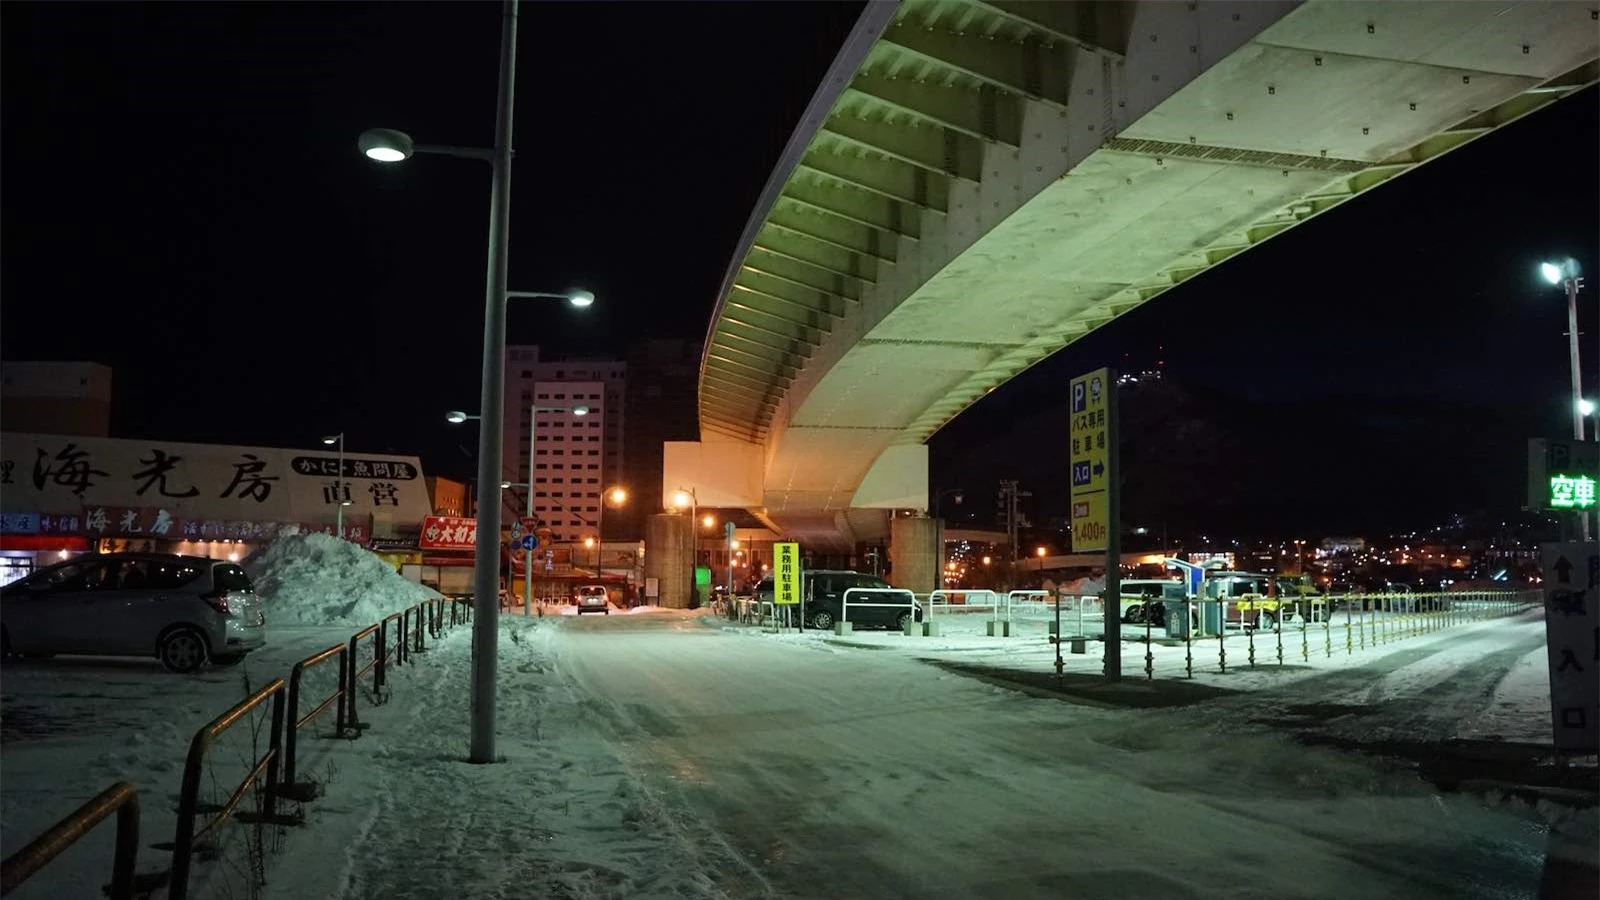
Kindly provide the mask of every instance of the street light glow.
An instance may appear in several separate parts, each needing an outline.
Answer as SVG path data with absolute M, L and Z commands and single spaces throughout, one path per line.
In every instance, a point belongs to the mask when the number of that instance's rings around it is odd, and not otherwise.
M 592 305 L 595 301 L 595 296 L 592 292 L 585 290 L 578 290 L 576 289 L 569 292 L 567 296 L 569 302 L 573 307 L 582 308 L 586 308 Z
M 1542 276 L 1552 285 L 1559 284 L 1562 279 L 1562 272 L 1560 267 L 1548 262 L 1540 264 L 1540 271 Z
M 446 413 L 446 421 L 452 424 L 461 424 L 470 419 L 478 417 L 468 415 L 463 411 L 453 410 Z
M 589 407 L 582 405 L 571 407 L 570 411 L 573 416 L 579 417 L 587 415 L 590 411 Z
M 321 441 L 326 445 L 333 445 L 337 443 L 339 439 L 339 435 L 334 435 L 330 436 L 324 436 Z
M 409 135 L 394 129 L 377 128 L 363 131 L 358 139 L 358 146 L 363 154 L 374 161 L 389 163 L 403 161 L 413 154 L 413 142 Z
M 618 486 L 611 489 L 608 493 L 608 498 L 613 505 L 619 506 L 625 503 L 628 497 L 627 491 L 622 487 Z
M 1583 398 L 1578 401 L 1578 409 L 1581 415 L 1588 416 L 1594 415 L 1596 411 L 1596 406 L 1595 402 L 1587 398 Z
M 717 523 L 713 516 L 708 514 L 702 518 L 702 525 L 707 528 L 711 528 Z
M 689 506 L 691 502 L 691 497 L 686 491 L 678 490 L 673 494 L 673 506 L 680 508 L 684 508 Z
M 1047 552 L 1045 547 L 1041 546 L 1036 548 L 1036 555 L 1041 558 L 1045 557 Z

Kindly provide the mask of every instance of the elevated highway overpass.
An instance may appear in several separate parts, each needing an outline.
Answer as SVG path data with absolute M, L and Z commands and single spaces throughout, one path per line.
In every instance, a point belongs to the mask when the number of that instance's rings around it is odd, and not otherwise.
M 927 509 L 927 438 L 986 393 L 1080 337 L 1186 281 L 1435 158 L 1595 82 L 1600 35 L 1595 2 L 1018 2 L 1014 0 L 923 0 L 868 5 L 802 116 L 736 246 L 708 329 L 699 386 L 700 441 L 667 445 L 664 488 L 695 487 L 700 505 L 748 508 L 777 531 L 815 547 L 850 548 L 888 533 L 892 511 Z

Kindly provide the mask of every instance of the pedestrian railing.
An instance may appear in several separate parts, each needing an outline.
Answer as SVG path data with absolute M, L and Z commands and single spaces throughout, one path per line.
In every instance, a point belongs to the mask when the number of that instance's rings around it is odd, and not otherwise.
M 294 664 L 288 680 L 275 679 L 198 730 L 191 740 L 182 772 L 170 872 L 136 875 L 140 815 L 135 788 L 119 782 L 4 860 L 0 873 L 0 896 L 12 891 L 109 816 L 116 815 L 117 833 L 111 884 L 105 889 L 111 900 L 130 900 L 136 893 L 145 894 L 165 883 L 169 900 L 186 900 L 196 860 L 216 857 L 220 831 L 232 820 L 270 825 L 299 825 L 302 816 L 282 813 L 279 801 L 310 802 L 319 793 L 301 779 L 299 731 L 332 708 L 335 716 L 334 734 L 356 738 L 366 726 L 357 719 L 361 680 L 371 673 L 374 687 L 369 699 L 375 705 L 382 703 L 389 670 L 409 660 L 411 653 L 425 651 L 424 632 L 441 638 L 451 626 L 471 622 L 470 602 L 426 600 L 354 633 L 347 641 L 324 649 Z M 217 739 L 264 708 L 269 712 L 265 749 L 247 761 L 248 769 L 221 804 L 203 804 L 200 797 L 203 775 Z M 336 688 L 315 700 L 305 696 L 307 671 L 331 665 L 336 677 Z M 254 810 L 240 810 L 253 789 L 256 802 Z M 370 648 L 370 656 L 363 659 L 362 648 Z
M 252 787 L 261 784 L 257 792 L 258 808 L 253 820 L 271 824 L 284 823 L 277 815 L 276 801 L 278 793 L 284 727 L 285 681 L 279 678 L 264 686 L 196 732 L 191 742 L 182 777 L 173 850 L 171 878 L 168 888 L 168 900 L 183 900 L 187 895 L 193 858 L 198 849 L 211 853 L 215 845 L 211 840 L 231 818 Z M 209 750 L 217 737 L 247 718 L 250 712 L 269 702 L 272 709 L 267 751 L 255 759 L 244 777 L 204 825 L 197 828 L 196 821 L 203 813 L 200 804 L 201 777 Z
M 335 708 L 335 734 L 342 737 L 346 732 L 346 696 L 350 691 L 350 669 L 346 656 L 348 645 L 340 642 L 296 663 L 291 671 L 287 694 L 288 714 L 285 726 L 283 776 L 278 792 L 286 798 L 303 802 L 315 798 L 318 786 L 313 782 L 298 781 L 298 732 L 331 707 Z M 300 712 L 304 675 L 307 670 L 330 660 L 336 661 L 337 684 L 334 690 L 303 715 Z
M 899 588 L 865 588 L 853 587 L 846 589 L 841 599 L 840 622 L 849 622 L 849 613 L 852 606 L 858 608 L 881 608 L 904 609 L 915 618 L 917 601 L 913 591 Z M 860 598 L 852 603 L 852 597 Z
M 133 900 L 135 887 L 135 866 L 137 858 L 139 834 L 139 807 L 136 789 L 125 781 L 111 786 L 0 863 L 0 897 L 9 894 L 111 815 L 116 816 L 116 832 L 110 885 L 106 892 L 111 900 Z
M 1204 667 L 1205 646 L 1214 646 L 1216 670 L 1225 673 L 1231 668 L 1308 663 L 1315 657 L 1330 658 L 1342 649 L 1348 655 L 1465 624 L 1519 614 L 1542 604 L 1542 591 L 1355 594 L 1313 597 L 1267 598 L 1251 595 L 1230 598 L 1185 600 L 1181 609 L 1169 606 L 1139 622 L 1120 626 L 1123 641 L 1145 643 L 1144 668 L 1147 678 L 1154 678 L 1166 655 L 1156 653 L 1156 645 L 1183 646 L 1183 675 L 1192 677 L 1197 665 Z M 1058 644 L 1056 658 L 1057 674 L 1063 670 L 1059 642 L 1071 640 L 1075 654 L 1082 652 L 1084 641 L 1104 639 L 1094 628 L 1104 621 L 1086 611 L 1093 608 L 1080 597 L 1075 618 L 1068 596 L 1060 599 L 1062 611 L 1050 639 Z M 1076 635 L 1062 635 L 1076 617 Z

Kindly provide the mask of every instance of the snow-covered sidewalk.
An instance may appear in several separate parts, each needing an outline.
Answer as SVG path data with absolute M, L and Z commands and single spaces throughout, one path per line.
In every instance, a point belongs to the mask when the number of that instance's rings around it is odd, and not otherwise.
M 391 677 L 388 704 L 362 713 L 371 726 L 361 738 L 343 745 L 314 776 L 327 781 L 327 796 L 306 806 L 307 824 L 290 832 L 280 859 L 268 872 L 267 898 L 455 897 L 459 898 L 720 896 L 692 863 L 693 852 L 660 822 L 649 798 L 641 793 L 597 724 L 592 707 L 551 665 L 548 643 L 559 621 L 508 617 L 502 620 L 497 750 L 504 760 L 492 765 L 467 764 L 470 628 L 458 628 Z

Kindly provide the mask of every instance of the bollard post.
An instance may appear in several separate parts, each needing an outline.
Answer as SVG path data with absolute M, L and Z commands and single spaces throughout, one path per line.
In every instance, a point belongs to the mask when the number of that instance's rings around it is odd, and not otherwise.
M 1308 663 L 1309 661 L 1309 653 L 1308 632 L 1309 622 L 1307 617 L 1303 615 L 1300 618 L 1302 642 L 1302 661 Z
M 1221 607 L 1224 617 L 1222 624 L 1218 631 L 1219 649 L 1219 665 L 1222 673 L 1226 674 L 1226 653 L 1225 642 L 1226 620 L 1225 621 L 1226 610 L 1225 601 Z
M 1184 627 L 1186 673 L 1186 677 L 1193 679 L 1192 635 L 1194 630 L 1194 618 L 1191 606 L 1192 601 L 1186 597 L 1184 601 L 1185 629 Z
M 1351 610 L 1350 605 L 1353 601 L 1347 600 L 1346 613 L 1346 639 L 1345 643 L 1348 656 L 1353 654 L 1354 648 Z
M 1245 626 L 1243 616 L 1241 618 L 1241 627 L 1245 630 L 1247 638 L 1247 647 L 1248 651 L 1247 658 L 1248 665 L 1253 669 L 1256 664 L 1256 653 L 1254 641 L 1254 635 L 1257 629 Z
M 1331 626 L 1332 608 L 1332 601 L 1330 597 L 1329 602 L 1323 613 L 1323 619 L 1325 638 L 1325 658 L 1331 658 L 1332 652 Z
M 1358 639 L 1357 648 L 1362 650 L 1366 649 L 1366 626 L 1367 598 L 1363 597 L 1360 612 L 1360 617 L 1358 621 L 1357 634 Z
M 1153 679 L 1153 652 L 1151 611 L 1147 600 L 1145 606 L 1145 622 L 1146 628 L 1145 641 L 1146 645 L 1145 664 L 1146 680 Z
M 1060 612 L 1060 595 L 1057 591 L 1054 613 L 1055 669 L 1058 688 L 1062 686 L 1064 665 L 1060 649 L 1062 640 Z M 930 598 L 930 613 L 932 606 L 932 602 Z M 1081 628 L 1079 633 L 1081 637 Z
M 1274 624 L 1277 664 L 1281 666 L 1283 662 L 1282 621 L 1284 610 L 1284 605 L 1280 602 L 1277 614 L 1274 618 Z

